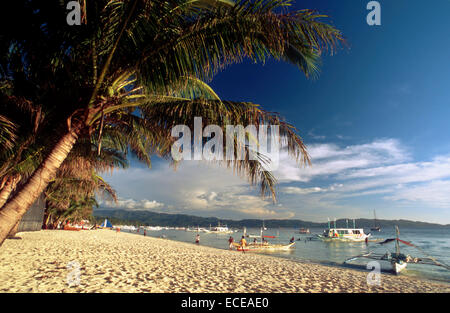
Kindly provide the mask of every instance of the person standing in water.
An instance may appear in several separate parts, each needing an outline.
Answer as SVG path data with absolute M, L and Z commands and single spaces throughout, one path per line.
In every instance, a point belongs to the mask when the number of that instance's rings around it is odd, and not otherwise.
M 233 246 L 234 239 L 231 235 L 228 241 L 229 243 L 229 249 L 232 250 Z
M 195 243 L 198 244 L 199 244 L 200 238 L 199 234 L 197 234 L 195 239 Z

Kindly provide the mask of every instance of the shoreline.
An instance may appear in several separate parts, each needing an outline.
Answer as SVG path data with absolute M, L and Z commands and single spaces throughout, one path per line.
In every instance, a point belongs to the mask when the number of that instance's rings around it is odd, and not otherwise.
M 277 258 L 278 259 L 288 260 L 296 263 L 305 264 L 312 264 L 322 266 L 335 268 L 340 269 L 348 269 L 357 271 L 368 274 L 370 271 L 363 266 L 352 265 L 350 264 L 344 265 L 343 263 L 339 263 L 331 261 L 324 261 L 294 258 L 289 258 L 282 255 L 273 255 L 269 252 L 264 253 L 257 253 L 260 255 Z M 442 284 L 450 286 L 450 281 L 443 279 L 433 278 L 429 278 L 428 276 L 417 274 L 413 276 L 406 276 L 408 278 L 420 281 L 426 281 L 426 282 Z M 178 240 L 148 235 L 148 232 L 147 237 L 184 243 L 191 244 L 195 245 L 196 244 L 186 241 Z M 225 251 L 230 251 L 226 248 L 222 248 L 210 245 L 205 245 L 199 244 L 202 246 Z M 143 236 L 142 234 L 131 231 L 125 230 L 121 230 L 122 232 L 134 235 Z M 382 271 L 381 273 L 388 276 L 399 277 L 392 272 L 386 271 Z
M 355 292 L 387 292 L 391 293 L 416 292 L 450 292 L 450 283 L 398 276 L 381 273 L 381 286 L 367 286 L 368 271 L 282 258 L 269 255 L 243 253 L 178 241 L 109 230 L 66 231 L 62 230 L 42 230 L 37 232 L 25 232 L 17 234 L 22 240 L 7 239 L 0 249 L 0 292 L 155 292 L 172 293 L 201 292 L 236 293 L 257 292 L 271 293 L 328 292 L 340 293 Z M 79 285 L 69 286 L 68 279 L 76 277 L 77 269 L 79 274 Z

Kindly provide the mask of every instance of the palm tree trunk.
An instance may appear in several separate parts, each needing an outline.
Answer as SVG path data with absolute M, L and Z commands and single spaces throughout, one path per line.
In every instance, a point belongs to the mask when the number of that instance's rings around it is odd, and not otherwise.
M 79 127 L 74 127 L 61 137 L 49 155 L 23 186 L 0 210 L 0 246 L 1 246 L 9 233 L 30 207 L 38 198 L 45 189 L 51 180 L 54 179 L 58 169 L 71 150 L 78 137 L 79 131 Z
M 4 207 L 3 206 L 7 201 L 12 192 L 16 187 L 21 177 L 20 175 L 16 175 L 16 176 L 9 177 L 3 188 L 0 192 L 0 208 Z
M 13 189 L 12 183 L 10 179 L 8 179 L 8 181 L 0 192 L 0 208 L 5 204 L 9 197 Z
M 20 222 L 20 219 L 19 222 L 16 223 L 16 224 L 11 230 L 7 236 L 7 238 L 11 238 L 15 237 L 16 234 L 18 230 Z

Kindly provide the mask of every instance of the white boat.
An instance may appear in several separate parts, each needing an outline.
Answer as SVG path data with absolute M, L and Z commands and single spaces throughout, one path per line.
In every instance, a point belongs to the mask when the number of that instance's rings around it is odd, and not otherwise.
M 325 241 L 333 241 L 354 242 L 359 242 L 364 241 L 369 238 L 372 234 L 365 234 L 363 229 L 351 228 L 332 228 L 324 230 L 323 235 L 318 235 L 319 238 Z
M 371 234 L 365 234 L 363 228 L 355 228 L 355 222 L 353 219 L 353 228 L 345 227 L 347 228 L 336 228 L 336 221 L 335 219 L 333 229 L 330 225 L 330 223 L 328 220 L 328 228 L 323 231 L 323 234 L 317 236 L 324 241 L 331 241 L 354 242 L 359 242 L 368 240 Z M 347 223 L 348 226 L 348 220 Z
M 210 228 L 208 232 L 210 233 L 221 234 L 229 234 L 234 232 L 234 231 L 230 229 L 225 225 L 220 225 L 220 221 L 218 224 L 218 226 Z
M 184 230 L 189 231 L 200 233 L 200 232 L 205 233 L 210 233 L 210 230 L 209 230 L 205 228 L 195 227 L 197 228 L 191 228 L 189 227 Z
M 149 226 L 145 227 L 146 230 L 153 231 L 159 231 L 163 229 L 163 227 L 159 226 Z

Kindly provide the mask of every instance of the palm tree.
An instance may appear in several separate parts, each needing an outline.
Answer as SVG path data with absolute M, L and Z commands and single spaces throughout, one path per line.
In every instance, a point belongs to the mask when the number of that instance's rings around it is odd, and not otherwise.
M 40 129 L 40 134 L 46 134 L 45 142 L 42 160 L 32 174 L 0 210 L 0 245 L 11 229 L 53 179 L 79 138 L 91 138 L 94 134 L 100 145 L 105 131 L 112 133 L 129 128 L 139 129 L 140 140 L 128 142 L 129 147 L 136 150 L 143 159 L 155 152 L 170 160 L 171 127 L 181 122 L 191 126 L 194 116 L 202 116 L 206 122 L 223 127 L 227 124 L 256 125 L 274 123 L 280 124 L 280 135 L 290 154 L 304 164 L 310 162 L 305 147 L 295 128 L 280 119 L 278 115 L 263 110 L 255 104 L 223 101 L 205 84 L 228 65 L 248 58 L 256 62 L 264 62 L 268 58 L 286 61 L 296 66 L 308 76 L 317 76 L 320 55 L 327 50 L 332 52 L 343 40 L 340 31 L 320 20 L 327 17 L 310 10 L 287 11 L 290 0 L 239 1 L 235 3 L 228 0 L 83 0 L 83 26 L 69 26 L 66 21 L 65 2 L 28 0 L 11 2 L 12 9 L 5 10 L 16 22 L 0 30 L 0 80 L 11 87 L 8 96 L 18 102 L 26 102 L 35 107 L 42 107 L 44 122 Z M 246 160 L 226 163 L 248 176 L 251 183 L 260 185 L 262 193 L 274 193 L 275 180 L 271 173 L 262 171 L 263 160 Z
M 97 147 L 88 140 L 83 140 L 76 143 L 66 159 L 58 170 L 56 179 L 49 184 L 45 191 L 47 220 L 52 220 L 55 225 L 62 218 L 66 220 L 77 221 L 88 218 L 92 212 L 93 206 L 97 206 L 96 196 L 106 197 L 113 201 L 117 201 L 117 196 L 115 190 L 97 173 L 112 171 L 116 168 L 126 168 L 128 163 L 123 153 L 117 150 L 112 149 L 106 145 L 98 151 Z

